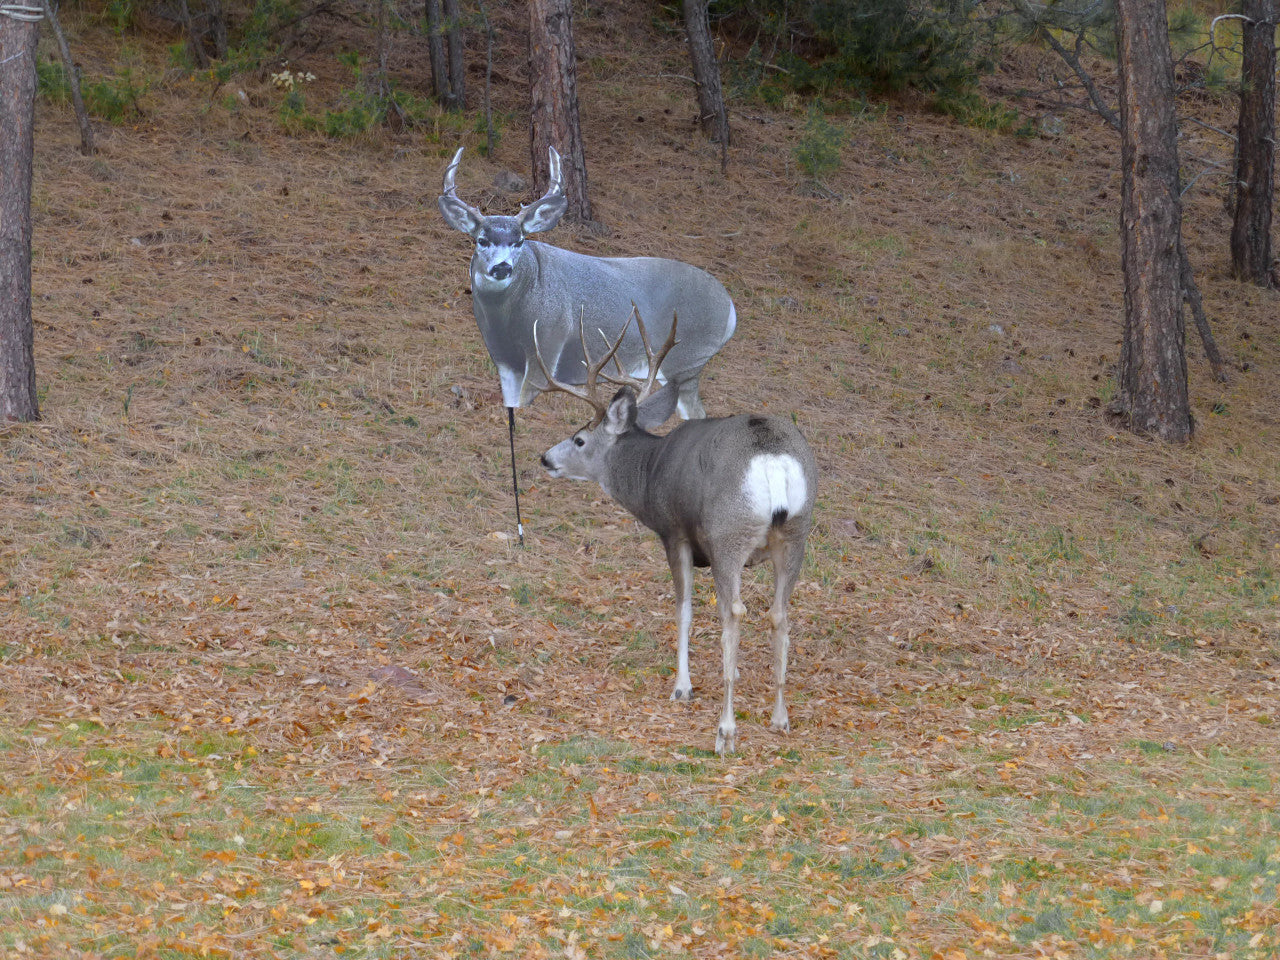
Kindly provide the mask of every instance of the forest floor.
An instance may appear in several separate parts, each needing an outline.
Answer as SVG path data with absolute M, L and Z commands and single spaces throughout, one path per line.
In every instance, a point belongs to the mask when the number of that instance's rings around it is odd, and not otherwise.
M 1277 294 L 1230 279 L 1223 176 L 1202 176 L 1187 195 L 1186 238 L 1231 379 L 1215 383 L 1194 335 L 1187 343 L 1196 439 L 1176 448 L 1133 436 L 1111 417 L 1123 308 L 1117 236 L 1118 141 L 1094 115 L 1014 92 L 1052 87 L 1048 55 L 1012 55 L 984 89 L 1030 124 L 1023 135 L 964 126 L 910 99 L 829 105 L 841 159 L 815 186 L 799 170 L 795 150 L 813 135 L 803 103 L 735 103 L 728 172 L 695 128 L 680 32 L 620 1 L 593 5 L 577 22 L 583 129 L 596 226 L 561 226 L 543 239 L 587 253 L 683 258 L 720 276 L 738 304 L 739 331 L 702 378 L 708 412 L 794 412 L 820 463 L 817 521 L 792 609 L 791 735 L 770 733 L 765 575 L 749 576 L 736 756 L 711 752 L 721 697 L 718 631 L 708 576 L 696 584 L 692 704 L 673 704 L 675 610 L 660 544 L 594 487 L 546 478 L 536 458 L 584 419 L 570 399 L 545 397 L 519 415 L 517 455 L 527 545 L 514 542 L 505 412 L 469 307 L 466 238 L 444 226 L 435 203 L 447 157 L 465 143 L 458 193 L 490 212 L 513 212 L 531 197 L 492 185 L 502 170 L 528 176 L 519 36 L 501 31 L 493 86 L 502 139 L 487 159 L 470 115 L 347 141 L 282 129 L 280 91 L 265 72 L 213 86 L 169 65 L 169 49 L 146 33 L 119 37 L 83 12 L 66 24 L 89 73 L 123 62 L 146 83 L 138 116 L 99 129 L 99 154 L 80 157 L 70 110 L 41 102 L 35 176 L 34 319 L 42 421 L 0 431 L 0 955 L 66 957 L 1226 957 L 1273 957 L 1280 948 L 1280 329 Z M 338 104 L 352 76 L 324 46 L 289 66 L 313 72 L 307 104 Z M 1230 160 L 1230 143 L 1207 126 L 1187 124 L 1181 144 L 1188 175 Z M 1230 128 L 1233 98 L 1201 93 L 1180 106 L 1212 126 Z M 406 86 L 420 85 L 421 43 L 404 40 L 390 60 Z

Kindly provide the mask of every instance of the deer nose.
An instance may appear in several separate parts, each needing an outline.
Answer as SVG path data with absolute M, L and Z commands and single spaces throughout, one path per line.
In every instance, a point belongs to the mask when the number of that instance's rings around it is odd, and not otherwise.
M 553 466 L 547 455 L 544 453 L 541 457 L 541 462 L 544 467 L 549 470 L 553 468 Z
M 490 269 L 489 273 L 491 277 L 497 280 L 505 280 L 512 272 L 512 268 L 510 264 L 504 263 L 499 263 Z

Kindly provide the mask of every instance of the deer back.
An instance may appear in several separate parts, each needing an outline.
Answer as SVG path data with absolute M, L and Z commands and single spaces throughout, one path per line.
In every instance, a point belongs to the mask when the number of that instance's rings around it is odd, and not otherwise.
M 694 544 L 696 562 L 703 566 L 714 553 L 715 545 L 754 539 L 762 527 L 795 519 L 808 527 L 816 492 L 817 471 L 812 451 L 796 426 L 788 419 L 746 413 L 730 417 L 687 421 L 662 438 L 635 428 L 617 439 L 610 451 L 606 471 L 609 493 L 639 520 L 666 541 L 673 536 Z

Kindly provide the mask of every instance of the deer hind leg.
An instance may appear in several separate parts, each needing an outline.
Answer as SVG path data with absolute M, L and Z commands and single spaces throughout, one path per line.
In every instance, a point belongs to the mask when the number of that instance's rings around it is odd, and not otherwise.
M 722 622 L 722 648 L 724 701 L 716 738 L 716 753 L 725 756 L 733 753 L 736 745 L 736 722 L 733 705 L 734 688 L 738 673 L 737 664 L 741 621 L 746 609 L 741 600 L 740 592 L 743 563 L 737 559 L 727 567 L 713 566 L 718 604 Z
M 805 542 L 803 538 L 789 537 L 784 529 L 775 527 L 770 534 L 768 549 L 774 572 L 774 600 L 769 612 L 772 629 L 771 635 L 773 658 L 775 701 L 771 722 L 771 729 L 781 732 L 790 732 L 789 718 L 785 700 L 785 686 L 789 646 L 789 628 L 788 605 L 802 565 Z
M 677 675 L 671 699 L 677 701 L 692 699 L 692 688 L 689 669 L 689 641 L 692 613 L 692 548 L 688 542 L 672 542 L 667 548 L 667 555 L 671 570 L 677 610 L 678 636 L 677 661 Z

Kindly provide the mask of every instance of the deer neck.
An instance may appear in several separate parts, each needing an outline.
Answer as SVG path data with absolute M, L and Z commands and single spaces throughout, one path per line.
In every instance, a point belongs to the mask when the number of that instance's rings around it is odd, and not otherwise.
M 601 487 L 607 494 L 650 529 L 661 532 L 661 519 L 652 506 L 661 497 L 655 497 L 652 482 L 657 473 L 653 468 L 666 439 L 636 427 L 619 437 L 609 455 L 606 469 L 600 480 Z

